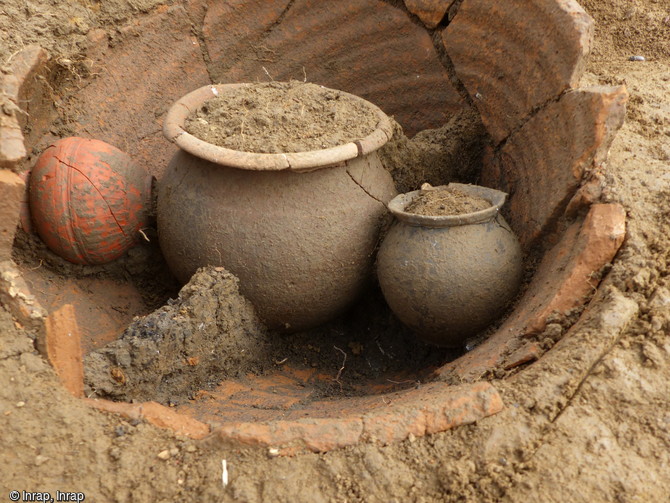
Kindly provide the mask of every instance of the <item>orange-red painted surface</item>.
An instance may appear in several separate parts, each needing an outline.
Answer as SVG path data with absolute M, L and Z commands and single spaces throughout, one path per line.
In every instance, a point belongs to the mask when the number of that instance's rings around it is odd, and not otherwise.
M 36 231 L 51 250 L 71 262 L 81 264 L 102 264 L 119 257 L 137 242 L 139 230 L 146 225 L 146 212 L 150 199 L 151 180 L 145 171 L 135 164 L 129 156 L 115 147 L 99 140 L 71 137 L 56 141 L 43 152 L 32 171 L 30 179 L 30 208 Z

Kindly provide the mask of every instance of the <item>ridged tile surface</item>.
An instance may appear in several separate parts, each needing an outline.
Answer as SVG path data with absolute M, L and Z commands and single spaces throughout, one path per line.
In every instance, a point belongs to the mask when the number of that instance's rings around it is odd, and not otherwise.
M 410 135 L 426 128 L 440 127 L 452 113 L 463 106 L 463 101 L 451 84 L 446 70 L 440 61 L 429 34 L 425 29 L 412 22 L 405 11 L 378 0 L 351 0 L 332 2 L 295 0 L 286 11 L 262 5 L 259 15 L 251 8 L 260 2 L 249 0 L 241 0 L 235 3 L 248 3 L 249 9 L 235 10 L 235 23 L 243 23 L 247 30 L 239 37 L 239 28 L 228 29 L 231 18 L 226 16 L 223 8 L 210 8 L 206 21 L 206 43 L 212 62 L 214 80 L 224 82 L 264 81 L 293 79 L 304 80 L 353 93 L 371 101 L 397 120 Z M 218 57 L 234 59 L 234 63 L 218 64 Z
M 510 137 L 495 160 L 484 167 L 482 174 L 482 184 L 497 187 L 509 193 L 510 224 L 518 234 L 523 247 L 528 248 L 561 215 L 580 184 L 586 170 L 603 162 L 614 136 L 623 122 L 628 92 L 622 87 L 596 87 L 568 92 L 557 102 L 549 105 L 531 119 L 517 132 Z
M 519 126 L 537 108 L 556 98 L 564 91 L 577 85 L 585 66 L 585 58 L 589 51 L 594 22 L 574 0 L 509 0 L 504 2 L 488 0 L 466 0 L 461 6 L 458 13 L 443 33 L 443 40 L 458 77 L 462 81 L 480 112 L 484 123 L 494 140 L 500 142 Z

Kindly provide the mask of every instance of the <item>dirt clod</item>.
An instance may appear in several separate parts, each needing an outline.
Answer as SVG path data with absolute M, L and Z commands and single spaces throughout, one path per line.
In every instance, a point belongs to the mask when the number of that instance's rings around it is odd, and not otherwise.
M 210 387 L 211 381 L 245 373 L 257 366 L 270 343 L 263 325 L 257 317 L 251 304 L 238 293 L 238 279 L 221 267 L 200 269 L 180 292 L 178 297 L 156 311 L 133 322 L 119 339 L 88 355 L 85 360 L 87 395 L 120 399 L 153 400 L 173 405 L 187 399 L 197 390 Z
M 449 182 L 476 183 L 478 174 L 481 167 L 483 153 L 487 139 L 487 134 L 476 111 L 472 109 L 465 109 L 452 115 L 442 127 L 419 132 L 411 139 L 404 135 L 401 126 L 394 121 L 394 135 L 378 152 L 385 167 L 393 176 L 397 189 L 401 193 L 417 190 L 423 182 L 427 182 L 436 186 Z

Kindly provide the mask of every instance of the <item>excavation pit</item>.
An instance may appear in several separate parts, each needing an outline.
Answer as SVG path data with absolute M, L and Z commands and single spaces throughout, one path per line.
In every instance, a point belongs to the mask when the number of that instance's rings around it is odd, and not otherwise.
M 591 21 L 575 3 L 546 1 L 542 12 L 530 8 L 530 2 L 508 9 L 480 0 L 467 2 L 428 30 L 401 8 L 385 3 L 340 2 L 333 10 L 297 1 L 276 29 L 266 33 L 263 19 L 277 17 L 270 5 L 258 6 L 266 16 L 234 20 L 235 26 L 250 22 L 277 59 L 263 66 L 253 51 L 234 60 L 225 59 L 240 43 L 232 30 L 216 29 L 232 22 L 219 7 L 201 10 L 190 4 L 158 9 L 127 24 L 113 45 L 104 33 L 90 33 L 87 60 L 96 68 L 75 93 L 67 82 L 54 82 L 56 62 L 46 63 L 42 52 L 32 47 L 16 57 L 11 67 L 21 85 L 14 95 L 31 98 L 28 119 L 19 116 L 29 156 L 3 154 L 15 206 L 8 228 L 12 230 L 18 218 L 21 183 L 11 176 L 34 163 L 34 155 L 57 137 L 75 133 L 106 140 L 131 154 L 159 178 L 172 153 L 160 136 L 160 120 L 172 101 L 196 88 L 221 79 L 238 81 L 301 76 L 306 63 L 319 60 L 308 79 L 365 97 L 392 115 L 410 133 L 439 127 L 476 112 L 487 132 L 476 125 L 447 129 L 461 134 L 450 149 L 425 147 L 441 134 L 420 132 L 414 142 L 398 137 L 398 157 L 450 159 L 453 173 L 438 162 L 439 169 L 414 172 L 404 162 L 390 168 L 401 191 L 416 188 L 416 182 L 475 181 L 510 193 L 509 219 L 529 256 L 543 257 L 516 308 L 486 340 L 459 358 L 431 353 L 416 364 L 367 381 L 363 389 L 338 398 L 342 378 L 352 370 L 353 349 L 345 339 L 338 346 L 349 358 L 330 346 L 320 351 L 332 351 L 331 368 L 291 367 L 236 377 L 174 406 L 89 400 L 94 407 L 137 416 L 197 437 L 212 434 L 228 441 L 320 451 L 353 444 L 365 439 L 386 443 L 473 422 L 504 407 L 494 385 L 481 378 L 500 376 L 537 359 L 558 340 L 567 345 L 571 325 L 595 290 L 601 271 L 613 258 L 625 234 L 625 214 L 619 205 L 598 203 L 603 183 L 599 170 L 611 140 L 623 118 L 626 91 L 619 88 L 577 89 L 591 34 Z M 49 312 L 40 344 L 74 393 L 84 393 L 74 366 L 63 365 L 58 342 L 79 332 L 87 351 L 118 336 L 135 315 L 147 314 L 156 307 L 127 276 L 128 268 L 116 273 L 65 275 L 50 281 L 50 265 L 20 258 L 16 262 L 25 283 L 22 297 L 7 292 L 18 316 L 39 326 L 39 309 L 25 303 L 32 293 Z M 332 26 L 346 26 L 335 21 L 345 17 L 361 27 L 321 39 L 331 49 L 294 43 L 292 32 L 305 39 L 325 22 Z M 62 95 L 67 107 L 39 106 L 49 80 Z M 328 384 L 333 395 L 328 399 L 316 392 L 312 401 L 305 393 L 315 381 Z M 196 37 L 190 33 L 190 15 L 202 16 L 204 31 Z M 149 75 L 134 76 L 126 70 L 144 59 Z M 359 33 L 369 33 L 364 42 L 341 52 Z M 121 310 L 108 300 L 113 294 L 125 302 Z M 166 297 L 175 294 L 173 288 L 166 279 Z M 369 19 L 381 20 L 371 32 Z M 122 385 L 123 373 L 110 376 Z M 126 79 L 112 78 L 122 70 Z M 65 361 L 78 357 L 66 352 Z

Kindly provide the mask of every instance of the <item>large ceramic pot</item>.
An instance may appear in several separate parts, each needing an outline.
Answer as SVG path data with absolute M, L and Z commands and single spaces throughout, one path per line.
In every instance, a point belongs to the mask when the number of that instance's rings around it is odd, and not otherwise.
M 261 317 L 271 328 L 294 331 L 316 326 L 339 314 L 353 302 L 370 276 L 381 224 L 387 212 L 386 205 L 397 193 L 391 177 L 382 165 L 376 152 L 393 135 L 389 118 L 375 106 L 357 97 L 349 96 L 366 103 L 379 119 L 376 130 L 362 140 L 318 151 L 278 154 L 265 154 L 234 151 L 204 142 L 184 131 L 183 124 L 190 112 L 215 95 L 230 92 L 245 84 L 204 86 L 183 97 L 168 111 L 163 134 L 181 148 L 171 161 L 158 187 L 157 215 L 160 245 L 170 268 L 179 280 L 186 282 L 198 268 L 207 265 L 223 266 L 240 278 L 240 290 L 255 306 Z
M 390 202 L 389 209 L 397 219 L 379 249 L 377 268 L 380 285 L 388 304 L 401 321 L 414 330 L 419 337 L 431 343 L 442 346 L 461 346 L 468 336 L 474 335 L 500 316 L 505 307 L 518 290 L 522 275 L 522 256 L 518 240 L 499 212 L 507 194 L 490 188 L 453 183 L 448 186 L 488 200 L 492 206 L 484 210 L 457 216 L 425 216 L 406 212 L 405 208 L 420 195 L 420 190 L 399 195 Z

